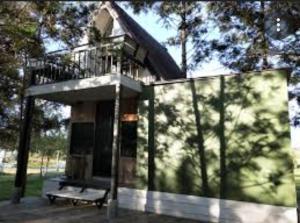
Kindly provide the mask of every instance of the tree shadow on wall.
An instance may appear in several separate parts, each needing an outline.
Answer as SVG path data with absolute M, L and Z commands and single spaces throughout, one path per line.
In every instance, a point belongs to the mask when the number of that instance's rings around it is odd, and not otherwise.
M 218 172 L 220 179 L 220 197 L 229 199 L 268 203 L 273 204 L 290 205 L 290 201 L 281 201 L 278 195 L 280 186 L 283 185 L 293 167 L 288 151 L 284 151 L 285 145 L 289 139 L 287 106 L 283 95 L 276 95 L 276 88 L 263 90 L 255 85 L 262 84 L 257 81 L 264 81 L 263 77 L 254 81 L 256 79 L 255 75 L 244 76 L 226 77 L 220 76 L 220 93 L 218 110 L 220 115 L 219 124 L 217 134 L 220 141 L 220 168 Z M 276 108 L 270 106 L 275 99 L 269 96 L 277 96 L 278 103 Z M 266 93 L 273 90 L 275 93 L 271 94 Z M 271 85 L 276 85 L 280 86 L 273 81 Z
M 151 95 L 148 109 L 149 127 L 149 133 L 144 140 L 148 142 L 149 151 L 148 166 L 148 188 L 153 190 L 210 197 L 219 197 L 225 199 L 284 205 L 293 205 L 289 199 L 279 200 L 278 192 L 283 193 L 281 188 L 285 186 L 293 167 L 288 152 L 282 149 L 289 139 L 287 108 L 283 97 L 273 98 L 281 84 L 276 84 L 280 79 L 267 76 L 260 79 L 253 75 L 223 77 L 215 78 L 211 81 L 198 80 L 185 83 L 184 91 L 189 91 L 192 98 L 186 98 L 176 84 L 168 85 L 164 87 L 159 86 L 161 95 Z M 171 100 L 164 100 L 162 95 L 174 90 L 176 94 Z M 265 81 L 270 84 L 263 89 L 259 85 Z M 268 103 L 278 101 L 276 108 L 270 107 L 275 104 Z M 203 88 L 211 89 L 205 93 Z

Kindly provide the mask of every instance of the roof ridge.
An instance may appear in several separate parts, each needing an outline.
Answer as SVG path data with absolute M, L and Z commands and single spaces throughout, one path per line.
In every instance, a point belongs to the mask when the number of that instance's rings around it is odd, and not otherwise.
M 122 9 L 116 2 L 112 1 L 106 1 L 104 3 L 109 11 L 111 11 L 110 13 L 116 14 L 117 20 L 120 24 L 126 34 L 134 40 L 140 45 L 144 47 L 148 52 L 146 58 L 146 62 L 155 72 L 158 76 L 163 78 L 167 80 L 172 79 L 184 78 L 185 77 L 172 56 L 168 52 L 164 46 L 160 43 L 149 33 L 137 22 Z

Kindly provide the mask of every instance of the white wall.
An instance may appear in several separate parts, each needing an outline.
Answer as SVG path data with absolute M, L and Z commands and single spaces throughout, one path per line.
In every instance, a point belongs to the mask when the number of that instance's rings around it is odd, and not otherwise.
M 129 209 L 152 212 L 162 214 L 198 220 L 213 222 L 224 222 L 233 223 L 237 222 L 250 223 L 297 223 L 297 213 L 295 207 L 288 207 L 276 206 L 236 201 L 216 199 L 214 198 L 207 198 L 195 196 L 149 191 L 124 188 L 119 188 L 119 194 L 118 201 L 120 207 Z

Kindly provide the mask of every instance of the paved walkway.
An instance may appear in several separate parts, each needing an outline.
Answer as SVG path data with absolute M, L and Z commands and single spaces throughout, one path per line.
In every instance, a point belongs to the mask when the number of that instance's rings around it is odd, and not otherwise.
M 24 199 L 23 199 L 21 204 L 14 205 L 7 201 L 0 202 L 0 223 L 4 222 L 19 223 L 17 222 L 30 223 L 55 223 L 59 222 L 64 223 L 81 223 L 108 222 L 106 218 L 106 207 L 104 207 L 100 210 L 93 205 L 81 204 L 77 206 L 73 206 L 68 202 L 60 200 L 56 201 L 54 205 L 50 205 L 46 199 L 29 197 Z M 114 223 L 194 223 L 198 222 L 186 219 L 182 219 L 142 212 L 134 211 L 129 211 L 124 209 L 120 209 L 118 218 L 111 222 Z

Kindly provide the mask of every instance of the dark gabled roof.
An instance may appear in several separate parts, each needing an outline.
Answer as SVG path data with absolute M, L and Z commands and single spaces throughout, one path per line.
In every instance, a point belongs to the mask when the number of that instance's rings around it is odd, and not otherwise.
M 150 71 L 154 72 L 158 77 L 160 79 L 168 80 L 181 78 L 185 78 L 185 76 L 180 69 L 174 60 L 169 54 L 165 48 L 156 40 L 144 29 L 134 20 L 121 8 L 117 4 L 112 1 L 104 3 L 109 7 L 118 15 L 118 19 L 122 28 L 124 32 L 139 44 L 145 48 L 148 52 L 145 61 L 146 65 L 148 65 Z

